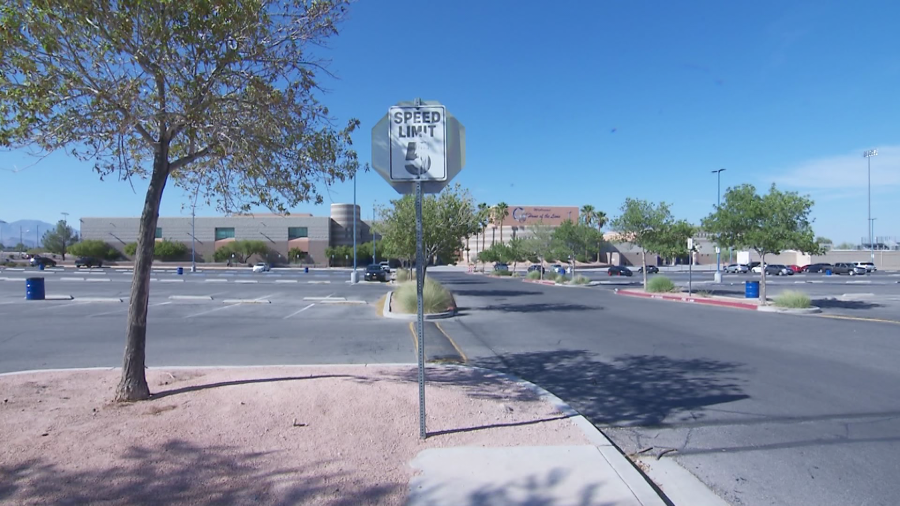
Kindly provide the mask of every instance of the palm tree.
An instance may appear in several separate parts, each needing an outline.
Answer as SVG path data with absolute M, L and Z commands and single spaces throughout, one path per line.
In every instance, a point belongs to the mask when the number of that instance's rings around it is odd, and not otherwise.
M 509 206 L 504 202 L 499 202 L 495 207 L 495 227 L 497 222 L 501 223 L 500 224 L 500 239 L 501 245 L 503 242 L 503 222 L 505 218 L 509 216 Z
M 584 205 L 580 210 L 581 218 L 584 224 L 591 227 L 595 220 L 596 212 L 594 206 L 590 205 Z
M 486 230 L 489 223 L 490 207 L 485 203 L 480 203 L 477 207 L 477 211 L 476 218 L 479 230 L 480 230 L 482 242 L 481 249 L 479 253 L 485 250 Z M 484 272 L 484 265 L 483 270 Z
M 603 228 L 608 222 L 608 218 L 605 212 L 601 211 L 594 211 L 594 221 L 598 229 L 599 230 Z

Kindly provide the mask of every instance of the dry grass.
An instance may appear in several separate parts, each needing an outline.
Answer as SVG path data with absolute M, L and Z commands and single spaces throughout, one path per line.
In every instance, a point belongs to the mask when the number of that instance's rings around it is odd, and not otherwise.
M 455 302 L 451 293 L 438 282 L 426 276 L 423 291 L 423 304 L 425 313 L 441 313 L 455 307 Z M 395 309 L 400 312 L 412 314 L 417 312 L 417 300 L 416 283 L 411 280 L 400 285 L 394 293 Z

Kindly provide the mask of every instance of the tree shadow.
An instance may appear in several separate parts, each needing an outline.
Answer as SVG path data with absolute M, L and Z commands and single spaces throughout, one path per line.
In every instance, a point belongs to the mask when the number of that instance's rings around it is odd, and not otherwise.
M 14 504 L 97 504 L 120 505 L 199 504 L 209 505 L 264 504 L 285 505 L 303 503 L 326 497 L 332 500 L 328 504 L 344 505 L 372 503 L 397 492 L 397 484 L 370 485 L 350 476 L 346 472 L 325 470 L 326 461 L 313 462 L 305 467 L 272 467 L 273 454 L 264 452 L 242 453 L 233 446 L 200 446 L 181 440 L 174 440 L 155 447 L 132 446 L 121 455 L 109 457 L 107 466 L 100 469 L 67 469 L 45 458 L 9 464 L 0 464 L 0 502 Z
M 626 355 L 605 359 L 583 350 L 553 350 L 549 351 L 508 354 L 498 357 L 476 360 L 473 364 L 509 373 L 532 382 L 553 393 L 596 424 L 614 426 L 661 426 L 668 419 L 689 416 L 691 420 L 703 418 L 703 407 L 738 401 L 749 398 L 743 391 L 739 377 L 743 364 L 702 359 L 683 360 L 653 355 Z
M 823 309 L 841 309 L 862 310 L 866 310 L 884 307 L 883 305 L 866 301 L 854 300 L 843 300 L 831 298 L 827 298 L 823 299 L 818 299 L 810 301 L 812 305 Z
M 548 422 L 563 420 L 569 418 L 574 415 L 561 415 L 552 417 L 545 417 L 540 419 L 515 422 L 489 424 L 478 426 L 441 430 L 427 433 L 427 437 L 432 437 L 451 434 L 473 432 L 490 429 L 499 428 L 505 428 L 535 425 Z
M 313 376 L 291 377 L 262 378 L 229 381 L 197 385 L 193 385 L 159 392 L 151 394 L 150 400 L 156 400 L 174 395 L 222 387 L 261 383 L 308 380 L 334 378 L 356 378 L 356 376 L 350 375 L 317 375 Z
M 513 297 L 529 295 L 537 295 L 541 293 L 537 291 L 513 290 L 506 290 L 499 289 L 495 290 L 452 290 L 453 295 L 472 296 L 497 297 Z
M 597 310 L 603 310 L 603 307 L 596 306 L 596 307 L 577 304 L 553 303 L 531 303 L 529 304 L 495 304 L 481 307 L 480 310 L 485 311 L 495 311 L 511 313 L 528 313 L 551 312 L 567 312 Z

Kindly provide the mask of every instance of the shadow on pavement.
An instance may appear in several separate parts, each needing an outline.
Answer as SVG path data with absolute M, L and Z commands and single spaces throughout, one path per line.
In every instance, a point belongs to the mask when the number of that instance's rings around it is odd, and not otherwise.
M 602 310 L 605 308 L 598 306 L 588 306 L 580 304 L 549 303 L 530 303 L 528 304 L 495 304 L 481 307 L 479 310 L 484 311 L 496 311 L 514 313 L 566 312 L 597 310 Z
M 830 298 L 818 299 L 810 301 L 812 305 L 824 309 L 843 309 L 866 310 L 884 307 L 883 305 L 865 301 L 855 300 L 842 300 Z
M 688 414 L 695 421 L 703 417 L 702 408 L 750 398 L 743 391 L 738 377 L 742 364 L 712 360 L 696 359 L 683 360 L 651 355 L 624 355 L 604 360 L 583 350 L 555 350 L 540 352 L 517 353 L 480 361 L 474 364 L 507 372 L 537 384 L 558 396 L 596 424 L 619 426 L 661 426 L 668 417 Z
M 535 291 L 513 290 L 479 290 L 452 290 L 454 295 L 469 296 L 498 297 L 512 297 L 530 295 L 538 295 L 542 292 Z
M 262 463 L 275 457 L 267 452 L 239 453 L 236 448 L 225 446 L 198 446 L 182 440 L 174 440 L 157 447 L 132 446 L 122 455 L 110 456 L 108 463 L 98 468 L 67 469 L 45 458 L 10 465 L 0 464 L 0 503 L 19 504 L 127 504 L 140 505 L 163 504 L 301 504 L 329 497 L 334 505 L 377 503 L 379 499 L 395 491 L 391 485 L 367 487 L 350 480 L 341 480 L 345 473 L 325 471 L 325 462 L 318 462 L 306 468 L 276 468 Z M 339 491 L 335 482 L 342 481 Z

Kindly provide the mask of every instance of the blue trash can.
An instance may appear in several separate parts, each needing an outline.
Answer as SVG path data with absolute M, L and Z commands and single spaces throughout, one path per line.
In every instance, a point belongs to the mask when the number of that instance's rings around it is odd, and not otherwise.
M 45 289 L 44 278 L 41 277 L 37 278 L 26 278 L 26 300 L 45 300 Z
M 45 268 L 44 264 L 42 263 L 41 262 L 38 266 L 38 270 L 41 271 L 43 271 Z
M 832 274 L 832 270 L 826 270 L 825 273 L 826 275 L 831 276 Z
M 307 266 L 305 267 L 304 268 L 304 272 L 307 273 L 309 272 L 309 267 Z
M 759 281 L 745 281 L 745 298 L 759 298 Z
M 184 269 L 183 271 L 183 267 L 178 267 L 177 270 L 177 275 L 183 275 Z

